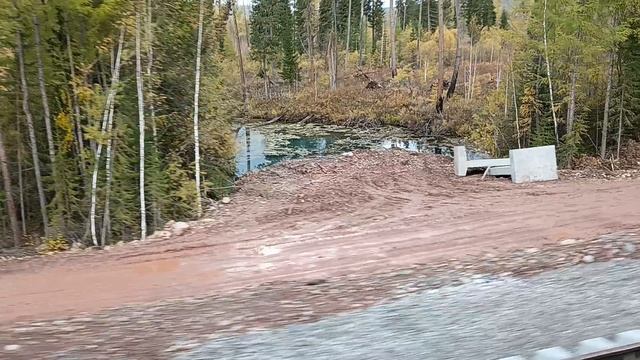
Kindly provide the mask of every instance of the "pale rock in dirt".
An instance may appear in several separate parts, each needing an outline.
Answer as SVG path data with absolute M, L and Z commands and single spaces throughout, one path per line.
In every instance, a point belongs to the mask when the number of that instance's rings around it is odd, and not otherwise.
M 15 351 L 19 350 L 21 346 L 16 344 L 13 344 L 9 345 L 5 345 L 4 348 L 5 351 Z
M 586 263 L 593 263 L 595 260 L 594 256 L 590 255 L 585 255 L 582 259 L 583 262 Z
M 265 246 L 261 246 L 258 248 L 258 252 L 260 255 L 267 256 L 275 255 L 281 252 L 281 249 L 278 248 L 274 246 L 270 246 L 264 245 Z
M 176 352 L 189 350 L 199 346 L 201 344 L 200 343 L 193 341 L 181 341 L 166 349 L 165 348 L 165 352 Z
M 560 242 L 560 245 L 567 246 L 571 245 L 575 245 L 577 242 L 577 240 L 575 239 L 565 239 Z
M 190 227 L 189 223 L 183 222 L 176 222 L 171 226 L 171 231 L 174 236 L 180 236 L 184 234 Z
M 231 198 L 229 197 L 223 197 L 221 200 L 222 204 L 227 204 L 231 203 Z
M 625 243 L 624 246 L 624 251 L 627 253 L 634 253 L 636 251 L 636 247 L 635 244 L 631 243 Z
M 346 152 L 341 155 L 344 156 L 350 157 L 354 156 L 354 153 L 352 152 Z
M 85 245 L 79 242 L 74 242 L 71 246 L 69 250 L 71 252 L 76 252 L 82 250 L 86 248 Z
M 154 239 L 167 239 L 171 237 L 172 233 L 171 231 L 165 230 L 158 230 L 154 232 L 149 238 Z

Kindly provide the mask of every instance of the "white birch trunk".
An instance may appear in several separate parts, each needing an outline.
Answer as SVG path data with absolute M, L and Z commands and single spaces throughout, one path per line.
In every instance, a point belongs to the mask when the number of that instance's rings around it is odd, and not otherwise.
M 554 124 L 554 129 L 556 141 L 556 144 L 559 145 L 558 123 L 556 114 L 553 94 L 553 90 L 551 74 L 549 55 L 548 50 L 547 27 L 547 8 L 548 0 L 544 0 L 543 25 L 543 36 L 545 57 L 547 77 L 549 90 L 550 99 L 552 115 Z
M 352 4 L 352 0 L 348 0 L 348 6 L 347 27 L 346 43 L 345 64 L 345 74 L 347 73 L 349 57 L 350 47 L 351 24 L 351 16 Z
M 243 114 L 245 117 L 248 116 L 248 106 L 247 85 L 246 76 L 244 66 L 244 61 L 243 57 L 241 44 L 240 40 L 239 29 L 237 19 L 237 6 L 234 5 L 232 12 L 232 18 L 236 43 L 239 69 L 241 81 L 242 90 L 243 108 Z
M 620 95 L 619 117 L 618 122 L 617 146 L 616 157 L 618 159 L 620 159 L 621 144 L 622 138 L 623 121 L 624 107 L 624 88 L 623 88 Z
M 106 172 L 105 195 L 105 201 L 101 235 L 100 246 L 104 247 L 110 236 L 110 199 L 113 174 L 113 161 L 115 152 L 113 148 L 113 135 L 112 131 L 113 125 L 113 120 L 115 105 L 115 101 L 112 101 L 110 105 L 107 126 L 107 131 L 108 137 L 107 141 L 106 158 L 105 170 Z
M 2 175 L 5 199 L 7 210 L 9 217 L 12 234 L 14 245 L 16 247 L 20 246 L 21 240 L 21 233 L 18 220 L 16 207 L 14 202 L 11 178 L 11 173 L 8 164 L 8 160 L 5 149 L 4 140 L 4 135 L 0 128 L 0 167 Z
M 140 240 L 146 240 L 147 227 L 146 222 L 145 182 L 145 138 L 144 95 L 144 84 L 142 72 L 141 49 L 141 18 L 140 9 L 136 13 L 135 53 L 136 63 L 136 78 L 138 105 L 139 131 L 139 188 L 140 210 Z
M 46 200 L 43 186 L 37 145 L 36 134 L 32 115 L 30 110 L 29 99 L 29 94 L 25 71 L 23 46 L 21 32 L 17 30 L 16 35 L 16 50 L 18 61 L 20 84 L 22 92 L 22 106 L 27 124 L 32 156 L 34 171 L 36 179 L 37 190 L 45 236 L 50 237 L 49 223 Z
M 417 68 L 420 69 L 421 67 L 421 55 L 420 48 L 422 33 L 422 16 L 423 4 L 424 0 L 420 0 L 418 18 L 418 32 L 417 36 L 416 57 Z
M 390 21 L 390 52 L 391 56 L 390 59 L 391 77 L 394 78 L 397 76 L 397 70 L 396 37 L 396 19 L 397 15 L 396 10 L 394 6 L 394 0 L 390 0 L 390 7 L 389 11 Z
M 436 112 L 441 115 L 442 115 L 444 108 L 443 90 L 444 72 L 444 32 L 445 28 L 444 24 L 443 1 L 438 1 L 438 22 L 439 26 L 438 49 L 438 74 L 437 95 L 437 99 Z
M 600 153 L 602 160 L 606 157 L 608 134 L 609 116 L 612 82 L 613 62 L 613 55 L 612 52 L 609 56 L 609 60 L 607 72 L 607 87 L 606 91 L 604 111 L 603 120 L 603 124 L 601 138 L 601 144 Z
M 119 76 L 124 39 L 125 29 L 123 25 L 120 30 L 120 34 L 114 67 L 111 80 L 111 85 L 107 97 L 105 105 L 101 127 L 101 138 L 106 137 L 108 128 L 110 128 L 109 120 L 113 118 L 109 116 L 112 102 L 114 102 L 119 82 Z M 90 225 L 90 230 L 93 244 L 98 247 L 98 242 L 96 230 L 96 217 L 97 195 L 97 185 L 99 165 L 103 145 L 100 141 L 97 146 L 94 158 L 94 165 L 91 184 Z
M 364 45 L 366 34 L 366 25 L 364 11 L 364 5 L 365 1 L 361 0 L 360 12 L 359 33 L 358 49 L 359 51 L 359 59 L 358 63 L 360 67 L 364 65 L 364 52 L 365 50 Z
M 40 94 L 42 98 L 42 102 L 44 119 L 47 139 L 50 161 L 53 164 L 55 163 L 55 148 L 53 139 L 53 135 L 51 123 L 51 117 L 46 88 L 46 84 L 44 72 L 44 66 L 42 61 L 41 50 L 40 27 L 38 17 L 34 15 L 33 18 L 34 27 L 35 49 L 38 72 L 38 77 Z M 55 170 L 55 165 L 53 165 L 53 169 Z
M 519 119 L 517 100 L 516 93 L 515 78 L 515 74 L 512 74 L 513 97 L 513 103 L 515 115 L 515 122 L 517 135 L 518 149 L 522 148 L 520 132 Z
M 65 12 L 65 32 L 67 52 L 70 70 L 72 93 L 72 98 L 74 118 L 74 122 L 76 141 L 76 151 L 80 160 L 80 172 L 84 180 L 84 172 L 86 168 L 86 162 L 84 156 L 84 144 L 82 132 L 80 111 L 76 81 L 75 68 L 70 35 L 68 27 L 68 20 Z
M 199 129 L 199 96 L 200 88 L 201 66 L 201 60 L 204 20 L 204 1 L 200 0 L 199 7 L 198 33 L 197 42 L 196 66 L 195 73 L 194 111 L 193 123 L 194 139 L 195 167 L 196 199 L 197 199 L 196 208 L 197 216 L 202 217 L 201 175 L 200 164 Z

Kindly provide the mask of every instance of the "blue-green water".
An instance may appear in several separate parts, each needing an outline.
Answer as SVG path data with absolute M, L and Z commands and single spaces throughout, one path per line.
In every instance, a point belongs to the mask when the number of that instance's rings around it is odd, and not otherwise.
M 428 152 L 448 155 L 452 154 L 451 146 L 436 143 L 433 139 L 422 138 L 404 129 L 388 127 L 366 130 L 349 128 L 330 125 L 306 124 L 272 124 L 268 125 L 250 124 L 237 127 L 236 132 L 236 176 L 241 176 L 247 173 L 284 160 L 312 156 L 318 156 L 343 153 L 359 149 L 385 149 L 398 148 L 414 152 Z

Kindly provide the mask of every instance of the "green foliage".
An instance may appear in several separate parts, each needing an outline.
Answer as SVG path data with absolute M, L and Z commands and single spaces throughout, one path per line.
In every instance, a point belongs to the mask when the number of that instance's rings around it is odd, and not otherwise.
M 508 13 L 506 9 L 503 9 L 501 15 L 500 19 L 499 28 L 503 30 L 508 30 L 509 28 L 509 17 Z
M 466 24 L 473 41 L 478 42 L 483 29 L 491 27 L 496 24 L 496 18 L 495 7 L 492 0 L 464 0 L 462 6 Z
M 369 0 L 365 5 L 365 12 L 372 32 L 371 53 L 375 54 L 378 48 L 378 44 L 382 38 L 384 17 L 385 12 L 383 6 L 383 0 Z M 324 0 L 329 1 L 331 0 Z
M 262 72 L 266 73 L 268 64 L 278 64 L 283 79 L 291 85 L 298 79 L 298 58 L 299 46 L 295 41 L 300 38 L 294 34 L 299 24 L 294 21 L 294 16 L 287 0 L 255 0 L 253 4 L 253 15 L 251 31 L 252 57 L 262 63 Z
M 573 131 L 564 135 L 562 139 L 562 143 L 558 152 L 558 161 L 561 167 L 570 167 L 573 160 L 584 153 L 583 142 L 584 138 L 587 133 L 587 128 L 582 121 L 579 120 L 574 123 Z

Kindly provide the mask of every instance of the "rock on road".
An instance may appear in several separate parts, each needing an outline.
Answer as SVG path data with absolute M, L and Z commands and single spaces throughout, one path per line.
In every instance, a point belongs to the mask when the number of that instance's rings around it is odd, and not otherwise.
M 549 272 L 527 279 L 506 278 L 498 281 L 484 281 L 480 279 L 461 286 L 437 289 L 410 295 L 402 299 L 363 310 L 336 316 L 308 324 L 294 325 L 285 328 L 227 338 L 210 342 L 177 357 L 181 360 L 215 359 L 244 360 L 296 359 L 337 360 L 384 359 L 492 359 L 528 353 L 547 347 L 558 346 L 570 347 L 583 340 L 612 334 L 640 327 L 640 263 L 636 260 L 582 265 Z

